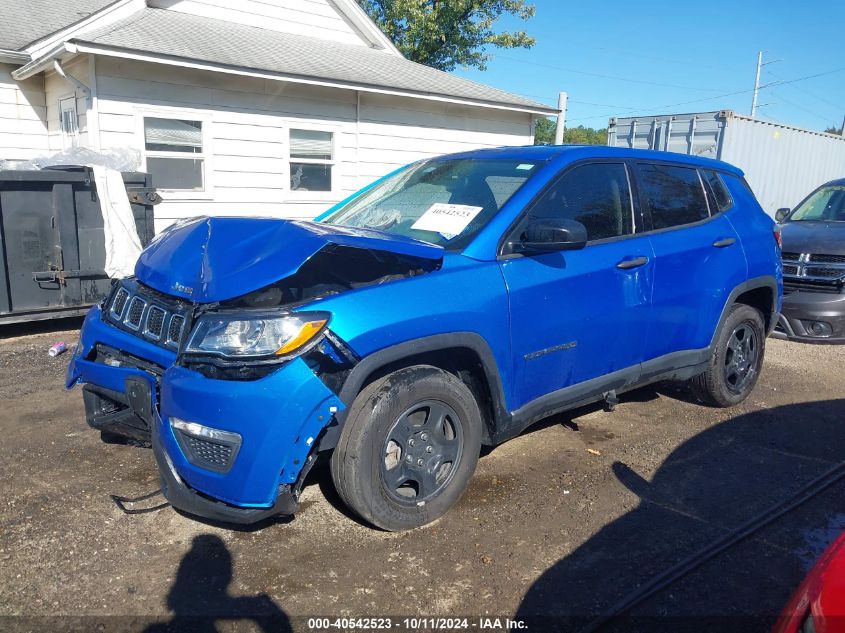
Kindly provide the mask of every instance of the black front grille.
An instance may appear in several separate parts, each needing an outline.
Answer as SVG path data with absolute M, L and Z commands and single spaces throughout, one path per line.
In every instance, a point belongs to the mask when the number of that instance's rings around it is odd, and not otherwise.
M 128 291 L 124 288 L 120 288 L 115 295 L 111 309 L 113 314 L 119 319 L 122 315 L 125 307 L 130 295 Z
M 845 263 L 845 256 L 841 255 L 813 254 L 809 256 L 809 261 L 813 263 Z
M 162 334 L 166 312 L 161 308 L 157 306 L 151 306 L 146 321 L 145 333 L 156 340 L 160 339 Z
M 807 282 L 790 280 L 792 281 L 784 281 L 784 295 L 788 295 L 797 292 L 809 292 L 816 293 L 835 294 L 839 292 L 839 287 L 832 284 L 815 284 Z
M 183 327 L 185 321 L 184 317 L 177 315 L 173 315 L 171 318 L 168 330 L 167 342 L 176 344 L 177 346 L 180 341 Z
M 784 276 L 789 282 L 797 284 L 841 284 L 845 277 L 845 256 L 838 255 L 785 252 L 782 255 Z
M 837 279 L 840 277 L 845 276 L 845 269 L 841 268 L 824 267 L 816 266 L 809 266 L 805 268 L 807 276 Z
M 191 309 L 190 303 L 155 291 L 131 280 L 127 280 L 115 291 L 107 312 L 107 319 L 118 327 L 125 329 L 165 347 L 177 349 Z
M 202 466 L 204 465 L 215 470 L 224 470 L 228 468 L 232 457 L 233 450 L 232 446 L 226 445 L 184 434 L 183 436 L 190 451 L 194 459 L 192 461 L 198 465 Z
M 131 328 L 136 330 L 140 328 L 140 326 L 146 304 L 144 300 L 137 296 L 133 297 L 129 305 L 128 312 L 125 321 Z

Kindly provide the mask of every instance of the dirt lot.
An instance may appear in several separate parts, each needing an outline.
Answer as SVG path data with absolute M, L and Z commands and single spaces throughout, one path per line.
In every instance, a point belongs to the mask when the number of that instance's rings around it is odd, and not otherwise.
M 169 509 L 128 517 L 115 506 L 109 495 L 137 496 L 158 489 L 153 457 L 147 449 L 105 444 L 85 424 L 80 391 L 65 393 L 62 382 L 69 354 L 51 360 L 45 351 L 55 339 L 75 343 L 75 330 L 31 332 L 0 331 L 0 434 L 0 616 L 0 629 L 142 630 L 154 622 L 199 623 L 191 615 L 213 616 L 220 631 L 253 627 L 256 617 L 265 630 L 308 630 L 307 616 L 483 616 L 560 616 L 534 621 L 533 629 L 575 630 L 652 577 L 794 491 L 842 459 L 845 431 L 845 349 L 770 341 L 764 375 L 749 402 L 729 412 L 694 405 L 685 391 L 668 384 L 628 394 L 613 414 L 594 407 L 559 416 L 483 456 L 469 490 L 457 507 L 435 525 L 409 533 L 389 534 L 366 527 L 343 512 L 325 468 L 314 470 L 305 491 L 303 509 L 294 519 L 238 531 L 197 521 Z M 608 630 L 765 630 L 818 553 L 845 525 L 845 484 L 841 482 L 641 605 L 630 615 L 611 623 Z

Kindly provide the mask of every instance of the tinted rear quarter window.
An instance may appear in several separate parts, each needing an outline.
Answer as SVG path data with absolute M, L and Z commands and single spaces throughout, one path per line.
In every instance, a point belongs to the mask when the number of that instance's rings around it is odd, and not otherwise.
M 705 193 L 697 169 L 663 164 L 638 163 L 639 183 L 644 194 L 651 217 L 653 229 L 664 229 L 700 221 L 708 218 L 709 214 Z
M 712 198 L 715 204 L 715 207 L 720 213 L 729 209 L 733 206 L 733 201 L 730 194 L 721 177 L 718 173 L 710 170 L 704 170 L 703 173 L 706 180 L 712 193 Z

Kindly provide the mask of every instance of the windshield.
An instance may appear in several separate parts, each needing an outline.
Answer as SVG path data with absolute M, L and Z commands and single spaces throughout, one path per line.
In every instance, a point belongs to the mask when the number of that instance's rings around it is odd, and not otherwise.
M 812 221 L 845 222 L 845 186 L 830 186 L 822 188 L 815 192 L 797 208 L 793 212 L 789 217 L 789 221 Z
M 537 161 L 456 159 L 427 161 L 415 164 L 377 184 L 322 220 L 326 223 L 354 227 L 375 229 L 427 241 L 451 250 L 463 249 L 537 169 Z

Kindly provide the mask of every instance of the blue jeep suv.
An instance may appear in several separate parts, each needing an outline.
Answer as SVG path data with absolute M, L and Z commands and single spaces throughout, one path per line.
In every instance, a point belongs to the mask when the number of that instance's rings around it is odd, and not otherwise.
M 178 509 L 214 520 L 244 524 L 295 511 L 302 482 L 320 453 L 331 454 L 331 471 L 340 497 L 361 517 L 384 530 L 407 530 L 435 520 L 459 499 L 474 471 L 481 446 L 501 443 L 545 416 L 591 402 L 614 404 L 619 393 L 660 380 L 688 380 L 701 401 L 716 406 L 733 406 L 747 397 L 760 375 L 766 338 L 776 324 L 782 296 L 781 261 L 776 227 L 761 209 L 738 169 L 721 162 L 673 154 L 602 147 L 554 146 L 473 151 L 414 163 L 363 189 L 312 222 L 275 219 L 201 217 L 178 223 L 158 236 L 141 255 L 134 276 L 115 284 L 108 298 L 89 312 L 68 372 L 67 387 L 82 383 L 88 423 L 104 433 L 150 442 L 160 470 L 163 494 Z

